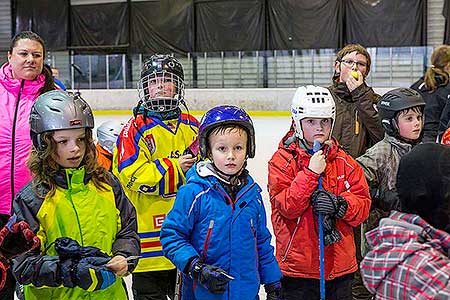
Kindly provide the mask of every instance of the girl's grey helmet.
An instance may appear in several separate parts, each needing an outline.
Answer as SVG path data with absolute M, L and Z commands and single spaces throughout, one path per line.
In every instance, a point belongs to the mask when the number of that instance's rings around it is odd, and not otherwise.
M 63 91 L 57 90 L 52 90 L 41 95 L 36 99 L 31 109 L 29 123 L 30 121 L 30 131 L 33 144 L 37 149 L 44 147 L 44 146 L 41 140 L 41 134 L 45 132 L 59 130 L 67 129 L 90 128 L 94 128 L 94 120 L 91 108 L 84 99 L 77 95 Z

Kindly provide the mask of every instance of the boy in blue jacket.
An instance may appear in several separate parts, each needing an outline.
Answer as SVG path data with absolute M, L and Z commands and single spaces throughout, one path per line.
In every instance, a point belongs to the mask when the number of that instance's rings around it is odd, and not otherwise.
M 179 270 L 183 272 L 181 299 L 232 299 L 249 300 L 258 299 L 259 285 L 264 283 L 268 300 L 281 300 L 281 273 L 270 244 L 271 235 L 266 226 L 266 216 L 261 194 L 261 189 L 248 173 L 246 169 L 246 160 L 255 156 L 255 136 L 252 122 L 246 111 L 234 106 L 218 106 L 208 111 L 203 118 L 199 130 L 199 144 L 201 157 L 209 159 L 197 163 L 187 174 L 187 184 L 178 191 L 174 206 L 163 223 L 160 238 L 165 256 L 174 263 Z

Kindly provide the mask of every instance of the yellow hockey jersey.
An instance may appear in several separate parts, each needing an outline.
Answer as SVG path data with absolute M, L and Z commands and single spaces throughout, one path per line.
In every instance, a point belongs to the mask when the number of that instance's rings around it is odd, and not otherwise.
M 177 160 L 195 139 L 198 132 L 199 122 L 191 115 L 181 113 L 178 119 L 162 121 L 156 118 L 149 117 L 145 118 L 140 114 L 130 119 L 123 129 L 116 143 L 113 160 L 113 172 L 120 180 L 127 195 L 136 209 L 139 236 L 141 243 L 141 258 L 134 272 L 140 272 L 168 270 L 176 267 L 164 257 L 159 237 L 161 227 L 166 215 L 172 208 L 178 188 L 185 183 L 185 176 Z

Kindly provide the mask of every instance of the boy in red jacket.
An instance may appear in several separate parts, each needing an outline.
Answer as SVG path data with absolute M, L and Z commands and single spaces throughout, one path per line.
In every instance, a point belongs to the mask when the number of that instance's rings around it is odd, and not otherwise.
M 269 162 L 269 173 L 268 186 L 272 210 L 272 220 L 276 242 L 276 255 L 284 277 L 282 283 L 285 299 L 319 299 L 319 257 L 318 214 L 323 214 L 326 293 L 326 299 L 353 299 L 351 290 L 353 275 L 357 268 L 353 229 L 367 218 L 371 202 L 367 183 L 362 169 L 352 157 L 338 147 L 338 143 L 331 135 L 335 117 L 335 103 L 328 89 L 310 85 L 298 88 L 293 98 L 292 107 L 293 126 L 281 141 L 278 149 Z M 315 139 L 323 146 L 315 154 L 312 149 Z M 323 188 L 318 190 L 318 179 L 322 176 Z

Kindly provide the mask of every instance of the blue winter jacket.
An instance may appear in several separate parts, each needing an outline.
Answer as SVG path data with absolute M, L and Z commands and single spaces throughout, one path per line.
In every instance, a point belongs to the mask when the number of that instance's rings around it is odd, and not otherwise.
M 179 270 L 184 270 L 190 258 L 198 255 L 207 264 L 218 266 L 235 278 L 229 282 L 226 292 L 221 294 L 213 294 L 199 284 L 195 284 L 187 275 L 183 273 L 183 280 L 182 299 L 232 299 L 249 300 L 258 299 L 260 284 L 272 283 L 280 280 L 282 275 L 274 255 L 274 248 L 270 245 L 271 235 L 266 226 L 266 217 L 265 210 L 261 196 L 261 189 L 249 175 L 248 182 L 238 193 L 234 205 L 215 175 L 208 166 L 209 162 L 199 162 L 191 168 L 187 175 L 187 184 L 179 189 L 174 206 L 163 223 L 160 238 L 165 256 L 173 262 Z

